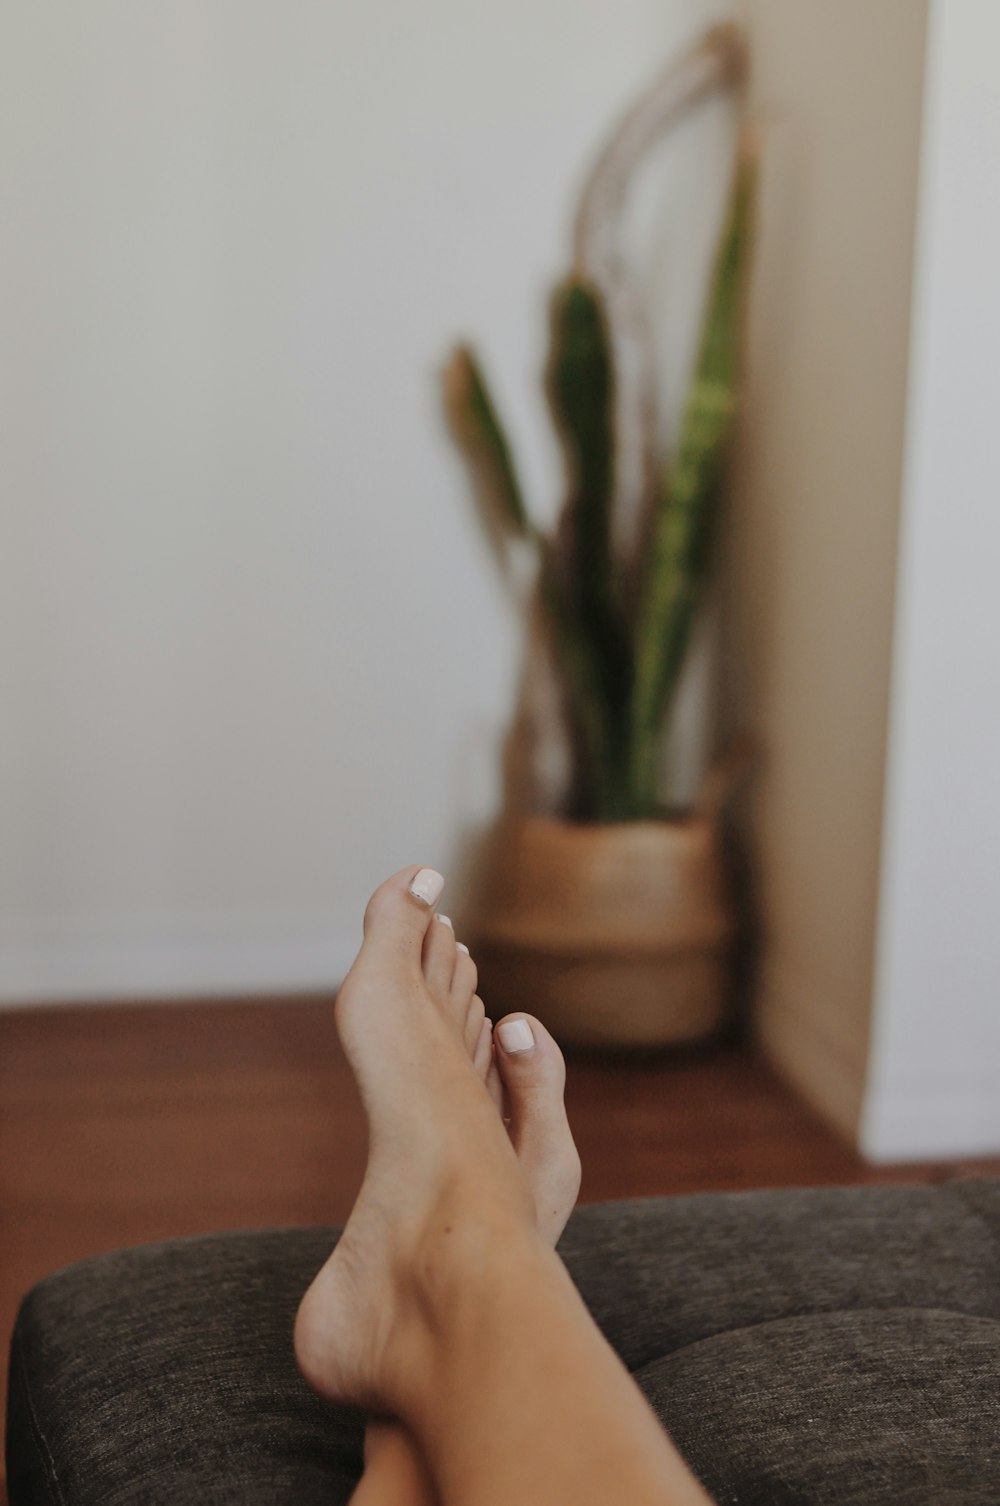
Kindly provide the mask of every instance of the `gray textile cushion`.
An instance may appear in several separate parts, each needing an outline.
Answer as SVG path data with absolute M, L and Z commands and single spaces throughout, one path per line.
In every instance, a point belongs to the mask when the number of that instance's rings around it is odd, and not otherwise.
M 937 1186 L 768 1192 L 647 1200 L 583 1208 L 573 1216 L 560 1249 L 591 1311 L 719 1506 L 997 1506 L 1000 1501 L 1000 1183 L 999 1179 Z M 334 1231 L 291 1230 L 206 1237 L 131 1250 L 84 1262 L 45 1280 L 24 1301 L 12 1348 L 8 1459 L 11 1506 L 137 1506 L 141 1503 L 239 1503 L 243 1506 L 332 1506 L 347 1500 L 361 1468 L 361 1418 L 316 1400 L 297 1376 L 290 1345 L 292 1318 L 302 1292 L 330 1249 Z

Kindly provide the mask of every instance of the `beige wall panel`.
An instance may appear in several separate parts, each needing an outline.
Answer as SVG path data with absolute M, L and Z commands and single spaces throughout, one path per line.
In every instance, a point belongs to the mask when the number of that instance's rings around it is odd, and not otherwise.
M 894 589 L 908 356 L 911 281 L 920 141 L 926 5 L 913 0 L 747 0 L 754 64 L 752 104 L 768 111 L 761 205 L 761 232 L 749 327 L 746 407 L 735 452 L 735 482 L 728 562 L 736 599 L 729 625 L 732 673 L 726 717 L 756 728 L 763 752 L 752 805 L 764 943 L 756 1028 L 774 1063 L 848 1135 L 856 1135 L 868 1056 Z

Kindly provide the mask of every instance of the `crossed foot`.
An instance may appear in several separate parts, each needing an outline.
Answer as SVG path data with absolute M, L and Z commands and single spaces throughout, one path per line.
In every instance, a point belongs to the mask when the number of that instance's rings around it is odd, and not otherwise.
M 433 870 L 407 868 L 386 882 L 374 893 L 366 911 L 363 946 L 337 997 L 335 1016 L 341 1042 L 356 1077 L 369 1123 L 369 1159 L 362 1189 L 339 1242 L 303 1298 L 295 1325 L 295 1353 L 306 1380 L 327 1398 L 393 1414 L 412 1347 L 411 1330 L 429 1283 L 445 1281 L 451 1264 L 475 1259 L 482 1240 L 525 1239 L 553 1247 L 577 1198 L 581 1168 L 563 1108 L 564 1064 L 557 1045 L 537 1019 L 510 1015 L 493 1029 L 476 992 L 477 971 L 466 949 L 456 942 L 450 922 L 434 912 L 444 881 Z

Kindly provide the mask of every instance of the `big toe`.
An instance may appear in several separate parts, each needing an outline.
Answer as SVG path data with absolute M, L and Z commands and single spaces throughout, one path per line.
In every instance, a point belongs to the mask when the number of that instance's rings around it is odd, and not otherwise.
M 378 887 L 369 900 L 364 917 L 364 941 L 358 960 L 390 960 L 420 964 L 425 937 L 444 884 L 442 876 L 431 868 L 411 866 L 398 872 Z
M 414 865 L 393 875 L 374 892 L 365 911 L 363 945 L 336 997 L 335 1015 L 340 1038 L 356 1070 L 360 1070 L 360 1054 L 370 1039 L 381 1038 L 379 1025 L 392 1026 L 405 1002 L 428 996 L 422 981 L 421 962 L 425 934 L 433 922 L 434 908 L 444 883 L 439 873 Z
M 495 1061 L 504 1086 L 511 1140 L 534 1197 L 540 1231 L 556 1242 L 575 1203 L 580 1187 L 580 1162 L 566 1115 L 564 1100 L 565 1066 L 560 1048 L 545 1027 L 534 1017 L 520 1013 L 501 1020 L 494 1029 Z

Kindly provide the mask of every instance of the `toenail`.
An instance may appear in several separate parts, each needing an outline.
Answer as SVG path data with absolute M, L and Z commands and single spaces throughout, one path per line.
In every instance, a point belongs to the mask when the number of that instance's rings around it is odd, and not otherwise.
M 468 946 L 463 943 L 456 943 L 457 949 L 463 952 L 467 955 L 471 955 Z
M 497 1027 L 497 1032 L 504 1050 L 507 1054 L 518 1054 L 532 1050 L 534 1046 L 534 1038 L 529 1024 L 524 1018 L 503 1023 Z
M 430 907 L 434 905 L 442 892 L 444 884 L 444 880 L 441 874 L 429 868 L 421 868 L 410 885 L 410 891 L 413 896 Z

